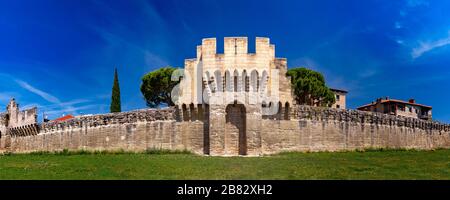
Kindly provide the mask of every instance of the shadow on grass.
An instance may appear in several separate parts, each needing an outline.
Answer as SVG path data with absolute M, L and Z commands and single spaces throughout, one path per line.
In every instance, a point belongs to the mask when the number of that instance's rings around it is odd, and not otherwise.
M 134 151 L 126 151 L 122 149 L 116 150 L 72 150 L 64 149 L 61 151 L 40 151 L 25 153 L 21 153 L 3 152 L 0 156 L 21 155 L 69 155 L 108 155 L 131 154 L 142 154 L 159 155 L 176 154 L 197 155 L 186 149 L 182 150 L 172 150 L 153 148 L 146 149 L 148 150 L 138 152 Z M 306 154 L 335 153 L 342 153 L 357 152 L 361 153 L 368 152 L 422 152 L 426 151 L 431 152 L 431 151 L 448 150 L 445 148 L 439 148 L 426 150 L 420 149 L 408 148 L 368 148 L 364 149 L 349 150 L 337 151 L 303 151 L 305 152 L 297 151 L 285 151 L 275 154 L 270 154 L 259 156 L 262 157 L 266 157 L 283 155 L 303 153 Z
M 126 151 L 122 149 L 118 150 L 97 150 L 93 151 L 85 150 L 71 150 L 65 149 L 61 151 L 40 151 L 25 153 L 16 153 L 6 152 L 1 155 L 7 156 L 14 155 L 59 155 L 63 156 L 78 155 L 110 155 L 131 154 L 147 154 L 156 155 L 177 154 L 192 154 L 193 156 L 193 153 L 187 150 L 173 150 L 159 149 L 155 149 L 151 148 L 146 150 L 142 152 Z
M 430 152 L 444 150 L 450 150 L 446 148 L 425 149 L 405 148 L 366 148 L 364 149 L 347 150 L 333 151 L 306 151 L 302 152 L 296 151 L 285 151 L 275 154 L 270 154 L 266 156 L 270 156 L 281 155 L 292 154 L 296 154 L 300 153 L 309 154 L 314 154 L 319 153 L 317 154 L 324 153 L 349 153 L 356 152 L 360 153 L 371 152 Z

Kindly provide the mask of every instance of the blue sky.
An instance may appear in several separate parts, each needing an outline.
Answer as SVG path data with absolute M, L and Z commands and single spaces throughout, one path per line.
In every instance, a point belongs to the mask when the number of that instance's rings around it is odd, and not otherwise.
M 219 48 L 223 47 L 222 41 L 224 36 L 248 36 L 250 44 L 249 49 L 254 51 L 254 40 L 256 36 L 269 37 L 276 46 L 276 56 L 288 58 L 288 67 L 304 66 L 324 73 L 328 86 L 349 90 L 347 104 L 350 109 L 384 96 L 401 99 L 415 98 L 417 102 L 433 106 L 433 115 L 436 120 L 450 122 L 450 23 L 450 1 L 443 0 L 353 1 L 348 0 L 320 1 L 216 1 L 212 0 L 196 1 L 169 0 L 165 1 L 118 0 L 108 1 L 18 0 L 14 1 L 0 0 L 0 105 L 6 105 L 10 97 L 15 97 L 22 107 L 38 106 L 40 116 L 44 110 L 51 118 L 66 114 L 108 113 L 114 68 L 118 67 L 122 99 L 122 110 L 132 110 L 146 107 L 139 89 L 141 78 L 145 73 L 166 65 L 183 67 L 184 59 L 195 57 L 196 47 L 204 37 L 218 37 Z M 5 106 L 0 106 L 0 112 L 5 110 Z

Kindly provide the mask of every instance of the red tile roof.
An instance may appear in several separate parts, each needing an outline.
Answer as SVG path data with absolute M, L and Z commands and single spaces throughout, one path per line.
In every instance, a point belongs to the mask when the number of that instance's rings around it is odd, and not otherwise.
M 51 121 L 55 121 L 60 122 L 68 120 L 74 118 L 74 116 L 73 116 L 69 114 L 69 115 L 64 116 L 53 120 Z
M 423 107 L 432 109 L 432 107 L 430 106 L 425 105 L 421 104 L 413 103 L 406 101 L 394 99 L 383 99 L 382 98 L 381 103 L 386 103 L 390 102 L 401 103 L 410 105 Z M 368 104 L 358 107 L 359 108 L 357 109 L 362 108 L 370 106 L 377 104 L 377 102 L 371 102 L 373 103 Z

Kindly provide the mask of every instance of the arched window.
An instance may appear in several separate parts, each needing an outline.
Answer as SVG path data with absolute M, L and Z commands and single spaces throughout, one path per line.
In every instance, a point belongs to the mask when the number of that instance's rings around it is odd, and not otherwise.
M 227 70 L 226 70 L 224 79 L 226 80 L 224 80 L 225 84 L 225 91 L 228 92 L 232 92 L 233 90 L 230 72 Z
M 223 91 L 223 85 L 221 73 L 219 70 L 217 70 L 214 72 L 214 76 L 216 85 L 215 91 Z
M 212 84 L 213 80 L 212 80 L 213 78 L 209 72 L 207 70 L 204 75 L 204 85 L 207 90 L 209 93 L 212 92 L 213 88 L 212 90 L 213 87 Z
M 250 75 L 251 79 L 250 81 L 250 85 L 252 92 L 257 92 L 259 89 L 259 75 L 257 71 L 255 70 L 253 70 Z
M 286 101 L 285 106 L 284 119 L 287 120 L 291 119 L 290 118 L 289 113 L 290 115 L 290 109 L 288 101 L 287 103 Z
M 233 75 L 234 80 L 233 82 L 234 92 L 238 92 L 238 82 L 239 74 L 237 70 L 234 71 L 234 77 Z
M 246 70 L 244 70 L 242 74 L 242 80 L 241 78 L 242 83 L 241 86 L 241 91 L 242 91 L 248 92 L 248 78 Z
M 268 76 L 267 71 L 264 70 L 262 73 L 260 84 L 260 88 L 259 89 L 260 93 L 264 94 L 265 93 L 269 90 L 267 90 L 268 80 Z

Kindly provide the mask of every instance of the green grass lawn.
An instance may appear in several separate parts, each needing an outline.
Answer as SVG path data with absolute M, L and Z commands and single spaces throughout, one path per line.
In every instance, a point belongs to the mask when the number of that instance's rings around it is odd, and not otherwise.
M 0 179 L 450 179 L 450 150 L 437 150 L 435 151 L 380 151 L 324 153 L 285 153 L 277 155 L 264 157 L 216 157 L 200 156 L 189 154 L 83 154 L 64 155 L 46 154 L 17 154 L 0 156 Z

